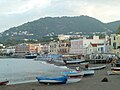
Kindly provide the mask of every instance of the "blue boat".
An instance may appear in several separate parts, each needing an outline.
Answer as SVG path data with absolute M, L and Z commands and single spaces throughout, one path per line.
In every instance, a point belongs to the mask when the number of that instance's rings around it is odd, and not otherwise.
M 37 79 L 39 83 L 48 84 L 48 85 L 51 84 L 65 84 L 67 82 L 67 78 L 69 77 L 65 76 L 61 76 L 59 77 L 36 77 L 36 79 Z

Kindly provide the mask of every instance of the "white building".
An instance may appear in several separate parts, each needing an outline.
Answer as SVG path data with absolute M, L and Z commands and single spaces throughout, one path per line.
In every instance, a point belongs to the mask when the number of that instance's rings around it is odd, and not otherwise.
M 2 52 L 5 53 L 9 54 L 10 53 L 15 53 L 15 46 L 10 46 L 4 49 L 2 49 Z
M 100 39 L 99 36 L 93 36 L 93 38 L 92 39 L 88 39 L 85 37 L 82 38 L 84 39 L 72 40 L 71 41 L 70 53 L 73 54 L 79 54 L 86 55 L 87 53 L 87 47 L 91 44 L 89 43 L 100 44 L 102 43 L 103 44 L 102 48 L 103 46 L 106 47 L 106 45 L 109 45 L 108 40 L 108 36 L 104 37 L 106 38 Z M 106 48 L 104 48 L 104 52 L 106 52 Z M 99 48 L 101 47 L 100 45 Z
M 79 39 L 77 40 L 71 40 L 71 43 L 70 52 L 68 53 L 73 54 L 84 54 L 85 52 L 85 50 L 83 49 L 85 49 L 83 45 L 83 39 Z
M 62 35 L 58 35 L 58 39 L 61 40 L 66 40 L 70 38 L 70 35 L 66 35 L 60 34 Z

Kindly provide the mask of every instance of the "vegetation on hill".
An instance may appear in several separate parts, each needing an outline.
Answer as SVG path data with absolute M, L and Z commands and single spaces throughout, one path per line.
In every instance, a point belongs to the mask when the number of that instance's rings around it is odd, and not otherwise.
M 50 38 L 48 37 L 53 36 L 55 36 L 59 34 L 90 34 L 94 32 L 100 32 L 115 33 L 117 29 L 120 24 L 120 21 L 113 22 L 109 23 L 104 23 L 94 18 L 87 16 L 83 16 L 69 17 L 65 16 L 63 17 L 49 17 L 41 18 L 37 20 L 31 22 L 25 23 L 24 24 L 17 27 L 13 27 L 8 30 L 7 30 L 0 34 L 0 41 L 3 42 L 3 41 L 5 42 L 10 40 L 19 41 L 26 39 L 32 40 L 35 39 L 43 41 L 44 39 L 49 40 Z M 46 37 L 48 38 L 45 38 Z

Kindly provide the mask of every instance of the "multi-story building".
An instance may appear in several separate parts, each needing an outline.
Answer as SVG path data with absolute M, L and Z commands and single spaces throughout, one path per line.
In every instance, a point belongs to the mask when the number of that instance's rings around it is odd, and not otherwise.
M 120 35 L 118 34 L 111 34 L 110 39 L 110 44 L 113 48 L 113 52 L 120 55 Z
M 41 45 L 41 48 L 40 53 L 44 53 L 48 54 L 49 52 L 49 45 L 47 44 L 43 44 L 45 45 Z
M 67 40 L 61 40 L 60 42 L 59 40 L 59 45 L 57 50 L 58 54 L 65 54 L 69 53 L 70 45 L 71 45 L 69 41 Z
M 26 43 L 22 43 L 24 44 L 18 44 L 15 49 L 15 54 L 13 55 L 20 57 L 24 57 L 25 54 L 29 52 L 29 49 Z
M 16 56 L 25 57 L 23 56 L 27 53 L 31 53 L 31 52 L 35 53 L 39 53 L 41 49 L 40 48 L 41 44 L 28 44 L 24 43 L 22 44 L 18 44 L 15 49 L 15 54 Z
M 70 53 L 73 54 L 79 54 L 86 55 L 87 53 L 87 48 L 90 44 L 91 43 L 98 44 L 102 44 L 100 43 L 104 44 L 104 47 L 106 47 L 106 45 L 109 45 L 107 37 L 108 39 L 108 36 L 107 36 L 104 38 L 100 39 L 99 36 L 92 36 L 94 37 L 90 39 L 90 38 L 83 37 L 82 39 L 72 40 L 71 41 Z M 106 49 L 104 49 L 104 52 L 106 52 Z
M 57 54 L 58 52 L 59 43 L 54 41 L 51 41 L 49 44 L 49 50 L 48 50 L 50 54 Z
M 83 39 L 79 39 L 75 40 L 71 40 L 71 45 L 69 53 L 72 54 L 84 54 L 85 52 L 85 48 L 83 46 Z
M 15 53 L 15 46 L 9 46 L 9 47 L 2 49 L 2 53 L 8 54 L 12 53 L 10 54 L 13 54 Z

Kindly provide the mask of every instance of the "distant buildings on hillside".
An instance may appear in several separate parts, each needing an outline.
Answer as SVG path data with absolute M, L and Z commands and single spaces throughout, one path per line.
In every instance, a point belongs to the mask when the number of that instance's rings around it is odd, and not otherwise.
M 55 40 L 52 41 L 47 44 L 27 44 L 25 43 L 16 45 L 15 47 L 14 45 L 14 49 L 12 46 L 7 48 L 2 49 L 3 52 L 6 53 L 14 53 L 15 57 L 16 56 L 24 57 L 25 54 L 31 52 L 37 53 L 39 54 L 43 53 L 48 54 L 69 54 L 86 55 L 94 54 L 107 53 L 115 53 L 119 55 L 120 55 L 120 35 L 114 34 L 110 35 L 112 36 L 107 36 L 107 35 L 104 37 L 100 38 L 100 37 L 95 35 L 92 37 L 87 36 L 73 35 L 58 35 L 59 41 L 55 41 Z

